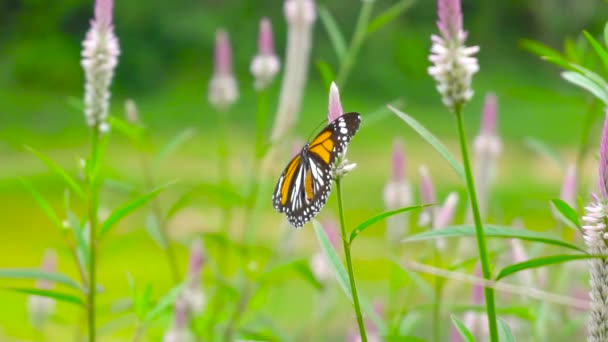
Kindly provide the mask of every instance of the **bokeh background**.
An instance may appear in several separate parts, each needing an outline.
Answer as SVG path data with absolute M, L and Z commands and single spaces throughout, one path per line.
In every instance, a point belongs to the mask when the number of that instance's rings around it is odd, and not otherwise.
M 256 103 L 248 64 L 255 53 L 259 19 L 267 15 L 273 22 L 277 53 L 284 58 L 286 28 L 280 0 L 237 1 L 185 0 L 171 2 L 152 0 L 144 2 L 116 1 L 114 26 L 122 50 L 112 89 L 112 115 L 123 117 L 125 99 L 135 99 L 154 146 L 161 146 L 182 128 L 193 127 L 197 133 L 160 167 L 157 181 L 180 180 L 179 185 L 160 198 L 167 203 L 186 187 L 217 180 L 217 114 L 206 100 L 207 85 L 211 76 L 214 33 L 220 27 L 229 32 L 241 97 L 227 116 L 232 133 L 228 142 L 235 186 L 244 185 L 254 137 Z M 558 195 L 563 171 L 529 147 L 525 139 L 533 137 L 556 149 L 566 161 L 574 162 L 584 115 L 589 109 L 590 97 L 561 80 L 558 69 L 522 48 L 522 39 L 532 39 L 574 54 L 581 43 L 582 29 L 599 36 L 608 17 L 606 2 L 598 0 L 565 0 L 507 1 L 463 0 L 463 9 L 469 44 L 480 45 L 480 72 L 474 77 L 475 98 L 465 109 L 468 134 L 471 138 L 477 133 L 484 94 L 491 91 L 498 95 L 500 132 L 504 145 L 490 205 L 490 222 L 505 223 L 522 216 L 529 229 L 543 230 L 553 226 L 547 200 Z M 1 206 L 0 267 L 26 267 L 38 265 L 41 254 L 48 246 L 58 249 L 60 270 L 75 275 L 62 238 L 16 179 L 28 177 L 59 210 L 64 188 L 42 163 L 22 148 L 27 144 L 43 151 L 72 173 L 78 174 L 78 160 L 87 153 L 88 134 L 83 115 L 74 105 L 83 95 L 83 74 L 80 64 L 81 43 L 92 16 L 93 1 L 1 0 L 0 7 L 0 202 Z M 450 191 L 465 192 L 450 168 L 417 134 L 391 114 L 376 115 L 374 122 L 365 123 L 367 113 L 382 111 L 385 104 L 399 99 L 399 107 L 433 131 L 458 156 L 454 118 L 442 106 L 433 81 L 427 74 L 430 34 L 435 33 L 436 2 L 419 0 L 402 15 L 367 38 L 346 85 L 340 85 L 344 110 L 363 113 L 364 123 L 348 154 L 360 165 L 346 180 L 345 190 L 347 217 L 352 224 L 383 210 L 382 189 L 390 173 L 390 150 L 394 137 L 403 137 L 408 157 L 407 172 L 413 184 L 418 182 L 418 165 L 428 164 L 441 199 Z M 160 293 L 171 284 L 161 251 L 143 231 L 143 213 L 126 220 L 103 245 L 100 278 L 107 290 L 106 304 L 126 293 L 125 271 L 146 282 L 151 281 Z M 337 59 L 322 23 L 316 20 L 309 78 L 297 131 L 305 139 L 326 116 L 327 89 L 315 65 L 321 60 L 335 67 Z M 383 293 L 388 266 L 385 259 L 383 226 L 379 225 L 357 241 L 354 258 L 363 293 L 370 298 Z M 308 299 L 314 291 L 294 279 L 297 294 L 281 288 L 258 308 L 269 313 L 289 332 L 302 327 L 299 317 L 312 309 Z M 178 245 L 195 232 L 215 230 L 219 214 L 212 200 L 204 199 L 195 202 L 169 225 Z M 29 340 L 41 337 L 28 326 L 24 296 L 0 291 L 0 336 Z M 141 171 L 135 150 L 124 136 L 113 135 L 106 161 L 109 177 L 141 186 Z M 361 2 L 351 1 L 316 1 L 333 14 L 344 34 L 350 38 Z M 269 198 L 258 240 L 261 246 L 273 246 L 281 232 L 283 217 L 273 212 Z M 297 231 L 297 253 L 304 255 L 317 247 L 313 232 L 308 227 Z M 345 314 L 328 322 L 327 330 L 338 335 L 350 316 L 345 300 L 337 299 Z M 591 157 L 582 173 L 582 191 L 593 181 Z M 117 194 L 102 197 L 103 206 L 113 208 L 123 201 Z M 74 321 L 72 308 L 65 309 L 55 320 L 60 324 Z M 376 0 L 374 14 L 393 6 L 394 0 Z M 271 89 L 271 113 L 276 108 L 280 76 Z M 335 212 L 335 198 L 321 216 L 332 216 Z M 179 257 L 185 264 L 186 248 L 179 248 Z M 411 247 L 413 258 L 424 245 Z M 460 203 L 458 217 L 462 217 L 466 205 Z M 238 213 L 232 227 L 238 232 Z M 592 138 L 597 137 L 598 125 L 594 127 Z M 277 175 L 283 165 L 276 165 Z

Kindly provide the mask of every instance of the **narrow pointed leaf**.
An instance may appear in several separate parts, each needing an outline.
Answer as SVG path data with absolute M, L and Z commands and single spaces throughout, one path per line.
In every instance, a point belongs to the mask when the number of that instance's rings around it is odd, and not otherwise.
M 349 243 L 352 243 L 357 236 L 363 231 L 375 223 L 383 220 L 391 216 L 406 212 L 423 208 L 429 206 L 430 205 L 418 205 L 406 207 L 390 211 L 384 212 L 368 219 L 361 223 L 351 232 L 350 236 Z
M 172 306 L 179 295 L 188 282 L 186 279 L 185 281 L 177 285 L 169 290 L 166 294 L 162 296 L 146 315 L 143 322 L 147 324 L 151 322 L 158 317 Z
M 322 79 L 324 85 L 326 89 L 329 89 L 331 84 L 335 79 L 336 78 L 335 73 L 331 67 L 328 63 L 322 60 L 318 60 L 316 64 L 320 75 Z
M 602 61 L 604 65 L 604 67 L 608 69 L 608 52 L 602 46 L 589 32 L 585 31 L 583 31 L 583 33 L 590 44 Z
M 552 199 L 551 202 L 556 210 L 560 216 L 561 220 L 568 226 L 574 229 L 579 231 L 581 230 L 581 226 L 578 215 L 574 209 L 570 207 L 567 203 L 560 199 Z
M 513 335 L 510 327 L 507 323 L 507 322 L 500 318 L 498 318 L 498 325 L 499 341 L 502 342 L 515 342 L 515 339 Z
M 161 163 L 165 158 L 175 152 L 179 147 L 192 138 L 196 135 L 196 129 L 192 128 L 186 128 L 180 132 L 167 143 L 158 153 L 155 159 L 155 164 L 157 165 Z
M 608 105 L 608 93 L 605 88 L 603 88 L 587 77 L 579 73 L 570 71 L 566 71 L 561 74 L 564 79 L 573 84 L 585 89 L 602 101 L 606 105 Z
M 332 15 L 329 11 L 324 5 L 319 8 L 319 16 L 324 27 L 328 34 L 331 43 L 338 58 L 341 62 L 345 57 L 347 52 L 347 45 L 343 35 L 340 30 L 336 21 Z
M 160 194 L 164 190 L 173 183 L 170 183 L 159 187 L 131 201 L 124 204 L 115 210 L 104 222 L 100 230 L 99 236 L 102 237 L 113 227 L 121 220 L 131 213 L 144 206 L 148 202 Z
M 562 56 L 560 52 L 540 42 L 528 39 L 523 39 L 519 41 L 519 46 L 524 49 L 540 57 L 550 57 L 560 61 L 564 64 L 568 64 L 568 61 Z
M 332 245 L 325 231 L 317 220 L 312 221 L 316 236 L 323 251 L 328 259 L 336 277 L 339 285 L 351 303 L 353 302 L 349 278 L 347 272 Z M 359 297 L 362 309 L 378 328 L 382 335 L 387 331 L 386 325 L 369 304 L 364 299 Z
M 54 299 L 58 301 L 79 305 L 84 307 L 85 304 L 82 298 L 78 296 L 50 290 L 46 290 L 31 288 L 4 287 L 0 287 L 0 289 L 10 291 L 16 292 L 28 295 L 34 295 L 46 297 Z
M 161 249 L 166 250 L 168 246 L 168 242 L 166 241 L 164 236 L 158 219 L 154 213 L 150 212 L 146 217 L 145 224 L 145 229 L 150 237 Z
M 57 284 L 61 284 L 72 288 L 81 291 L 83 290 L 81 285 L 75 280 L 64 274 L 56 272 L 50 272 L 35 268 L 0 268 L 0 279 L 20 279 L 43 280 L 50 281 Z
M 400 15 L 410 8 L 414 1 L 412 0 L 401 0 L 392 6 L 372 20 L 369 24 L 367 30 L 368 34 L 372 33 L 376 31 L 395 19 Z
M 484 235 L 488 238 L 514 238 L 567 248 L 570 249 L 584 252 L 584 250 L 575 245 L 548 234 L 524 229 L 516 229 L 512 227 L 492 225 L 483 225 Z M 440 238 L 465 237 L 476 237 L 475 227 L 472 225 L 460 225 L 458 226 L 451 226 L 437 230 L 426 231 L 406 238 L 401 242 L 408 243 L 416 241 L 430 240 Z
M 578 254 L 574 255 L 552 255 L 552 256 L 536 258 L 515 264 L 510 265 L 502 269 L 496 277 L 496 281 L 506 277 L 521 271 L 562 263 L 570 261 L 588 259 L 597 257 L 597 256 L 586 254 Z
M 60 230 L 64 229 L 62 222 L 57 215 L 50 205 L 43 197 L 35 188 L 31 183 L 24 179 L 19 177 L 18 179 L 27 190 L 28 190 L 39 206 L 56 227 Z
M 453 156 L 443 144 L 429 131 L 422 125 L 417 121 L 408 115 L 389 105 L 388 108 L 392 111 L 407 124 L 411 127 L 424 139 L 435 148 L 435 149 L 450 165 L 456 172 L 463 181 L 465 180 L 464 171 L 462 166 Z
M 566 164 L 558 152 L 557 152 L 545 143 L 544 142 L 532 137 L 528 137 L 524 139 L 524 143 L 531 149 L 540 155 L 555 163 L 560 169 L 565 170 Z
M 86 199 L 86 195 L 78 183 L 64 170 L 55 162 L 41 152 L 31 147 L 26 145 L 25 149 L 34 155 L 39 159 L 52 171 L 57 174 L 74 193 L 82 200 Z
M 455 315 L 451 315 L 451 318 L 454 325 L 461 336 L 464 340 L 466 342 L 474 342 L 476 341 L 473 335 L 469 329 L 465 326 L 463 322 L 458 319 Z
M 68 221 L 69 225 L 75 238 L 77 251 L 79 258 L 81 258 L 80 262 L 84 265 L 88 265 L 90 256 L 89 249 L 89 245 L 86 237 L 85 236 L 83 226 L 82 228 L 78 217 L 70 210 L 67 211 Z

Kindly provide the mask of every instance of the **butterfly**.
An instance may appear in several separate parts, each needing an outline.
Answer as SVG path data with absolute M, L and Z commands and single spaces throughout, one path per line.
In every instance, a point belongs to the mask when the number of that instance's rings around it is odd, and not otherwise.
M 318 213 L 326 203 L 331 190 L 333 177 L 332 172 L 336 162 L 342 155 L 351 139 L 358 130 L 361 122 L 361 117 L 359 113 L 351 112 L 342 115 L 330 123 L 311 141 L 305 145 L 300 152 L 290 161 L 277 182 L 273 196 L 273 205 L 276 210 L 286 214 L 288 221 L 296 228 L 301 227 Z

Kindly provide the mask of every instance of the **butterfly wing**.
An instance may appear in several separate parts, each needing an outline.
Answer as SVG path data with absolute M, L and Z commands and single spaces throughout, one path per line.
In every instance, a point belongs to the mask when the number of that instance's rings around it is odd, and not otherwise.
M 332 188 L 332 169 L 336 161 L 344 152 L 348 144 L 359 128 L 361 119 L 359 113 L 347 113 L 332 122 L 324 129 L 296 156 L 290 161 L 276 185 L 273 197 L 273 206 L 280 212 L 284 212 L 292 226 L 301 227 L 316 215 L 326 203 Z

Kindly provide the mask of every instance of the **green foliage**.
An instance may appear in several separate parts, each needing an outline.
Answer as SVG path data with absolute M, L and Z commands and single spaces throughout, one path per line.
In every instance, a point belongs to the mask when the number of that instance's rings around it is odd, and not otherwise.
M 0 278 L 7 279 L 23 279 L 40 280 L 44 280 L 64 285 L 73 289 L 80 291 L 84 291 L 82 287 L 79 283 L 68 276 L 61 273 L 44 271 L 39 269 L 10 268 L 0 268 Z
M 536 258 L 515 264 L 510 265 L 502 269 L 496 277 L 496 280 L 499 280 L 515 273 L 526 270 L 536 268 L 562 263 L 570 261 L 581 260 L 593 258 L 598 257 L 593 255 L 581 254 L 575 255 L 552 255 L 552 256 Z
M 430 205 L 435 205 L 433 204 L 429 204 L 425 205 L 418 205 L 406 207 L 390 211 L 385 212 L 372 217 L 366 220 L 355 227 L 351 232 L 349 242 L 351 244 L 357 236 L 373 224 L 386 219 L 391 216 L 406 212 L 424 208 Z
M 560 199 L 552 199 L 551 202 L 553 206 L 556 210 L 561 221 L 571 228 L 582 234 L 582 230 L 579 218 L 579 216 L 574 209 L 570 207 L 567 203 Z
M 473 335 L 470 331 L 464 324 L 464 323 L 457 318 L 453 315 L 451 316 L 452 322 L 458 331 L 461 337 L 467 342 L 474 342 L 476 341 Z

